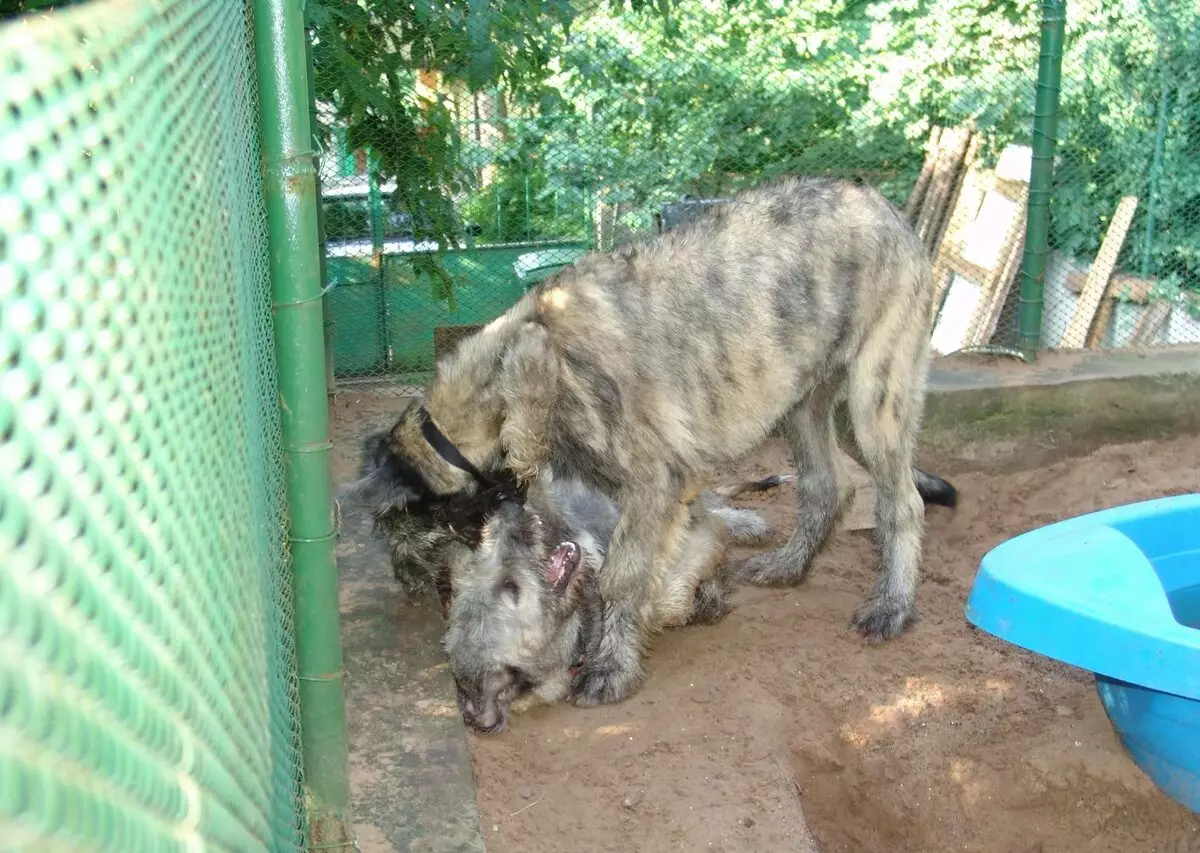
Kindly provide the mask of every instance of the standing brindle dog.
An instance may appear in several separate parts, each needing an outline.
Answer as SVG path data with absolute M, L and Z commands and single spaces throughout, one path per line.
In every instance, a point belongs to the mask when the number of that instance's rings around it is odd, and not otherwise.
M 913 617 L 924 524 L 922 500 L 954 506 L 954 487 L 911 466 L 925 397 L 932 295 L 930 263 L 922 245 L 902 215 L 874 189 L 829 179 L 791 178 L 746 191 L 681 228 L 610 254 L 590 254 L 543 282 L 439 363 L 423 404 L 406 409 L 388 435 L 384 462 L 363 484 L 401 504 L 416 496 L 444 496 L 498 489 L 484 472 L 503 471 L 528 484 L 546 467 L 603 491 L 622 508 L 598 581 L 604 605 L 602 624 L 574 684 L 573 697 L 580 705 L 622 701 L 642 683 L 646 615 L 676 555 L 699 482 L 718 463 L 744 456 L 777 429 L 790 444 L 797 470 L 799 524 L 781 549 L 754 557 L 739 568 L 750 582 L 773 585 L 801 582 L 851 494 L 840 471 L 834 412 L 844 407 L 851 440 L 846 449 L 862 462 L 877 486 L 876 520 L 882 567 L 873 591 L 852 617 L 853 627 L 871 639 L 900 635 Z

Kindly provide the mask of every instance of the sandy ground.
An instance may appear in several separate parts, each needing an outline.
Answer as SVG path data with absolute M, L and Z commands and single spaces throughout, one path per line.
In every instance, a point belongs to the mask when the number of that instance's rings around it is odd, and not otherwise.
M 717 626 L 670 631 L 658 639 L 648 660 L 649 681 L 637 695 L 621 705 L 589 710 L 562 705 L 518 717 L 500 736 L 471 736 L 481 824 L 489 851 L 785 851 L 806 849 L 806 826 L 823 853 L 905 853 L 918 851 L 1200 853 L 1200 819 L 1161 794 L 1124 754 L 1102 710 L 1090 675 L 1029 654 L 975 630 L 964 620 L 963 607 L 983 553 L 1006 538 L 1063 517 L 1126 502 L 1194 490 L 1200 437 L 1173 440 L 1110 446 L 1023 471 L 1019 458 L 982 460 L 978 470 L 947 470 L 928 457 L 923 466 L 950 476 L 962 494 L 958 511 L 929 510 L 919 621 L 906 635 L 881 646 L 868 646 L 848 628 L 849 616 L 873 580 L 877 556 L 869 532 L 840 532 L 824 552 L 805 586 L 784 590 L 742 589 L 734 612 Z M 722 480 L 787 469 L 784 448 L 774 443 L 720 474 Z M 759 508 L 787 535 L 794 512 L 790 492 L 740 504 Z M 350 398 L 339 415 L 380 419 L 384 410 L 358 411 Z M 340 452 L 342 477 L 353 460 Z

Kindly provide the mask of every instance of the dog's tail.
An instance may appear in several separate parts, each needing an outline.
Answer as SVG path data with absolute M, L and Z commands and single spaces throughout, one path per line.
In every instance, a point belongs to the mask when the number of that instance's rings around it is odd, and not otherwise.
M 918 492 L 925 503 L 943 506 L 954 509 L 957 505 L 957 489 L 953 484 L 938 476 L 924 471 L 913 466 L 913 475 Z M 776 474 L 764 478 L 713 488 L 712 492 L 725 499 L 730 499 L 743 494 L 763 492 L 795 480 L 794 475 Z
M 776 474 L 758 480 L 746 481 L 730 485 L 713 488 L 714 493 L 726 499 L 733 498 L 741 494 L 767 491 L 788 482 L 794 481 L 794 475 Z
M 956 507 L 957 501 L 957 489 L 949 482 L 935 475 L 926 472 L 914 466 L 913 473 L 918 492 L 925 503 L 944 506 L 952 509 Z

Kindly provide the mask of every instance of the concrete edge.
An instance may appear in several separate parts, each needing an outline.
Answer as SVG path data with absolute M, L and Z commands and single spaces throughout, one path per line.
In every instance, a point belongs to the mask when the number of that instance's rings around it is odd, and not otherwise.
M 1049 353 L 1034 366 L 989 364 L 959 356 L 953 365 L 935 364 L 931 372 L 919 455 L 932 455 L 949 466 L 987 468 L 994 464 L 1010 469 L 1042 465 L 1052 458 L 1083 454 L 1103 444 L 1168 438 L 1180 434 L 1200 433 L 1200 346 L 1142 353 L 1124 352 Z

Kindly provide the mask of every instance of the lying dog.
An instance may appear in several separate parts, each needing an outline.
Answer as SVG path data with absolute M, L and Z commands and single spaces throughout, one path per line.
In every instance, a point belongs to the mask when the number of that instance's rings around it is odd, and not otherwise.
M 484 734 L 503 730 L 511 711 L 564 699 L 569 693 L 573 671 L 601 627 L 603 604 L 596 578 L 621 514 L 613 500 L 575 480 L 542 478 L 529 490 L 527 503 L 504 501 L 486 522 L 478 548 L 454 567 L 453 596 L 445 642 L 458 690 L 460 709 L 467 724 Z M 791 478 L 780 476 L 701 493 L 690 508 L 682 549 L 654 597 L 650 628 L 656 631 L 684 625 L 716 623 L 729 612 L 734 573 L 722 565 L 727 544 L 762 542 L 772 532 L 758 513 L 728 506 L 722 500 L 745 492 L 767 490 Z

